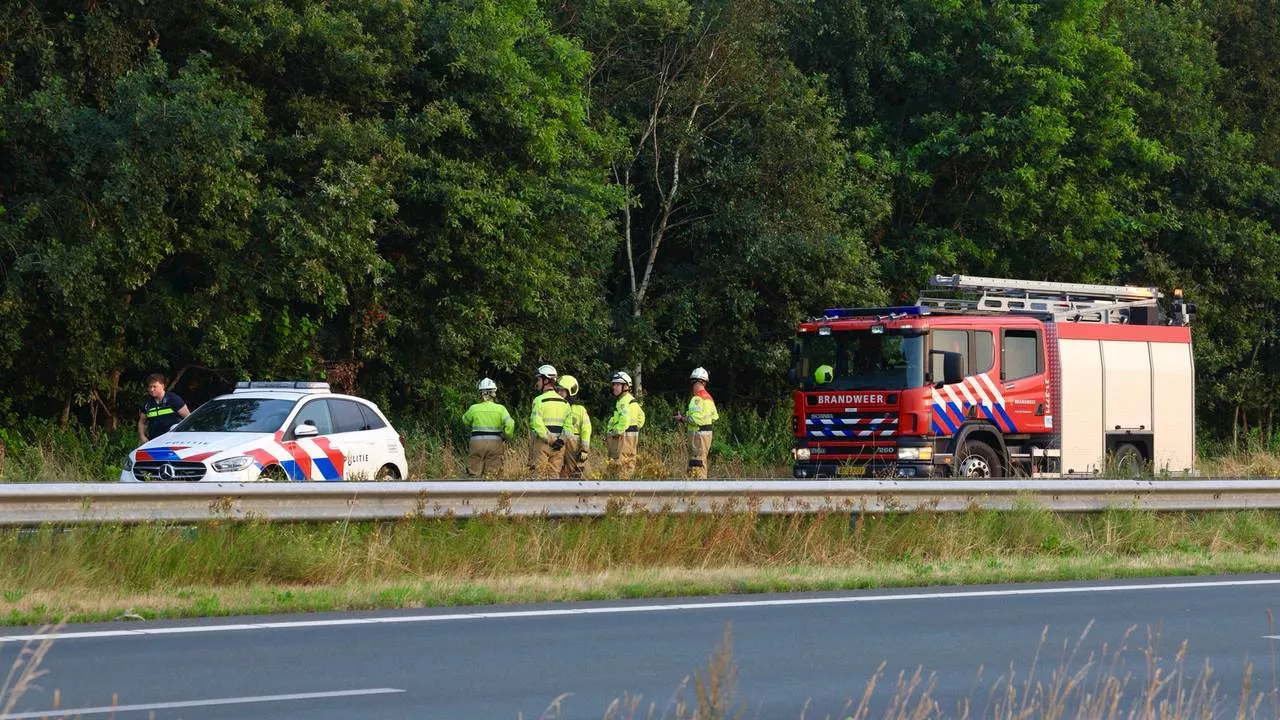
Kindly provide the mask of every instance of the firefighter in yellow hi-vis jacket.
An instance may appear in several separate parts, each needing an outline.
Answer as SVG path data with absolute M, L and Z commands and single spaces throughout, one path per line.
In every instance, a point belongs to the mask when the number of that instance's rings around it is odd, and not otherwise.
M 561 478 L 582 478 L 590 450 L 592 424 L 586 409 L 579 400 L 578 395 L 580 388 L 578 381 L 574 377 L 566 375 L 560 377 L 557 383 L 557 389 L 560 395 L 569 402 L 569 412 L 562 435 L 565 442 Z
M 606 427 L 609 456 L 619 479 L 629 479 L 634 475 L 639 431 L 645 423 L 644 410 L 631 393 L 632 381 L 628 373 L 618 370 L 611 378 L 612 391 L 616 399 L 614 411 Z
M 535 390 L 541 393 L 533 399 L 530 420 L 530 448 L 528 462 L 528 470 L 533 477 L 544 478 L 557 478 L 562 468 L 564 441 L 561 437 L 564 424 L 569 412 L 569 404 L 554 390 L 558 375 L 554 366 L 543 365 L 538 368 L 535 383 Z
M 497 386 L 493 380 L 486 377 L 479 381 L 477 388 L 481 396 L 481 402 L 471 405 L 464 414 L 462 419 L 470 433 L 470 444 L 466 470 L 468 477 L 497 477 L 501 473 L 506 447 L 514 432 L 514 421 L 506 407 L 496 402 Z
M 687 473 L 690 478 L 704 479 L 708 477 L 708 455 L 712 440 L 712 424 L 719 416 L 713 399 L 706 389 L 706 385 L 709 381 L 709 374 L 703 367 L 696 367 L 691 374 L 692 393 L 686 413 L 673 416 L 677 421 L 686 424 L 689 455 Z

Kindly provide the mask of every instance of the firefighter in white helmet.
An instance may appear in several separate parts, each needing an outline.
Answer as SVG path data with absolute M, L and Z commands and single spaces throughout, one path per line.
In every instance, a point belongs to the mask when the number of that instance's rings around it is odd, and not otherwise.
M 712 396 L 706 391 L 706 386 L 709 381 L 709 373 L 702 367 L 697 367 L 690 373 L 691 395 L 686 412 L 682 414 L 678 413 L 674 416 L 674 420 L 686 424 L 686 432 L 689 455 L 687 473 L 690 478 L 704 479 L 708 477 L 708 456 L 712 441 L 712 425 L 718 418 L 718 413 Z
M 638 400 L 631 394 L 632 380 L 626 371 L 616 371 L 610 379 L 613 393 L 616 399 L 613 413 L 606 427 L 609 456 L 619 479 L 629 479 L 634 475 L 639 431 L 645 423 L 644 411 Z
M 557 384 L 557 391 L 569 404 L 569 412 L 562 435 L 565 442 L 563 453 L 563 464 L 560 477 L 567 479 L 582 478 L 590 450 L 592 427 L 591 419 L 578 397 L 580 389 L 578 381 L 572 376 L 566 375 L 559 378 Z
M 505 406 L 496 402 L 497 384 L 487 376 L 478 382 L 477 389 L 481 396 L 481 402 L 471 405 L 461 417 L 470 432 L 470 443 L 466 471 L 468 477 L 497 478 L 501 473 L 506 447 L 514 432 L 514 420 Z
M 564 442 L 561 436 L 569 411 L 569 403 L 556 392 L 557 372 L 552 365 L 543 365 L 538 368 L 535 378 L 535 391 L 539 393 L 533 400 L 530 418 L 530 448 L 528 462 L 528 469 L 531 476 L 541 478 L 558 478 L 562 467 Z

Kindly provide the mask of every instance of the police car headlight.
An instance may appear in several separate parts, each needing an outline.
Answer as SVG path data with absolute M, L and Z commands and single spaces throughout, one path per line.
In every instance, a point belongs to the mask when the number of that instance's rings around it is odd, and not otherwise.
M 131 453 L 130 455 L 126 455 L 123 466 L 123 470 L 128 472 L 132 472 L 134 465 L 134 459 Z
M 806 461 L 811 459 L 811 452 L 809 448 L 798 448 L 793 450 L 793 456 L 795 460 L 799 460 Z
M 932 447 L 901 447 L 897 449 L 897 458 L 900 460 L 932 460 Z
M 236 456 L 217 461 L 212 464 L 213 469 L 217 472 L 232 472 L 244 469 L 254 462 L 252 458 L 247 456 Z

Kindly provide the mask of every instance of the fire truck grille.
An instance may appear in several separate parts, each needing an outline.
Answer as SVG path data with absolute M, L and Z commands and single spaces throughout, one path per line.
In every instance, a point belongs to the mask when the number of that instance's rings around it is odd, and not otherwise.
M 206 465 L 201 462 L 155 461 L 143 461 L 135 463 L 133 470 L 134 476 L 140 481 L 201 481 L 206 474 Z
M 898 426 L 898 417 L 896 412 L 859 412 L 855 413 L 837 413 L 811 414 L 806 419 L 806 437 L 814 439 L 846 439 L 891 437 L 897 434 Z

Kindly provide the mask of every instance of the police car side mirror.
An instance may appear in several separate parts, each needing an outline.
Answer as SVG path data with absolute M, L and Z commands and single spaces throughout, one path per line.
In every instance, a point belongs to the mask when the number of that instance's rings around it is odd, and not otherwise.
M 297 425 L 294 429 L 294 433 L 295 437 L 310 437 L 319 435 L 318 428 L 314 425 L 304 423 Z

